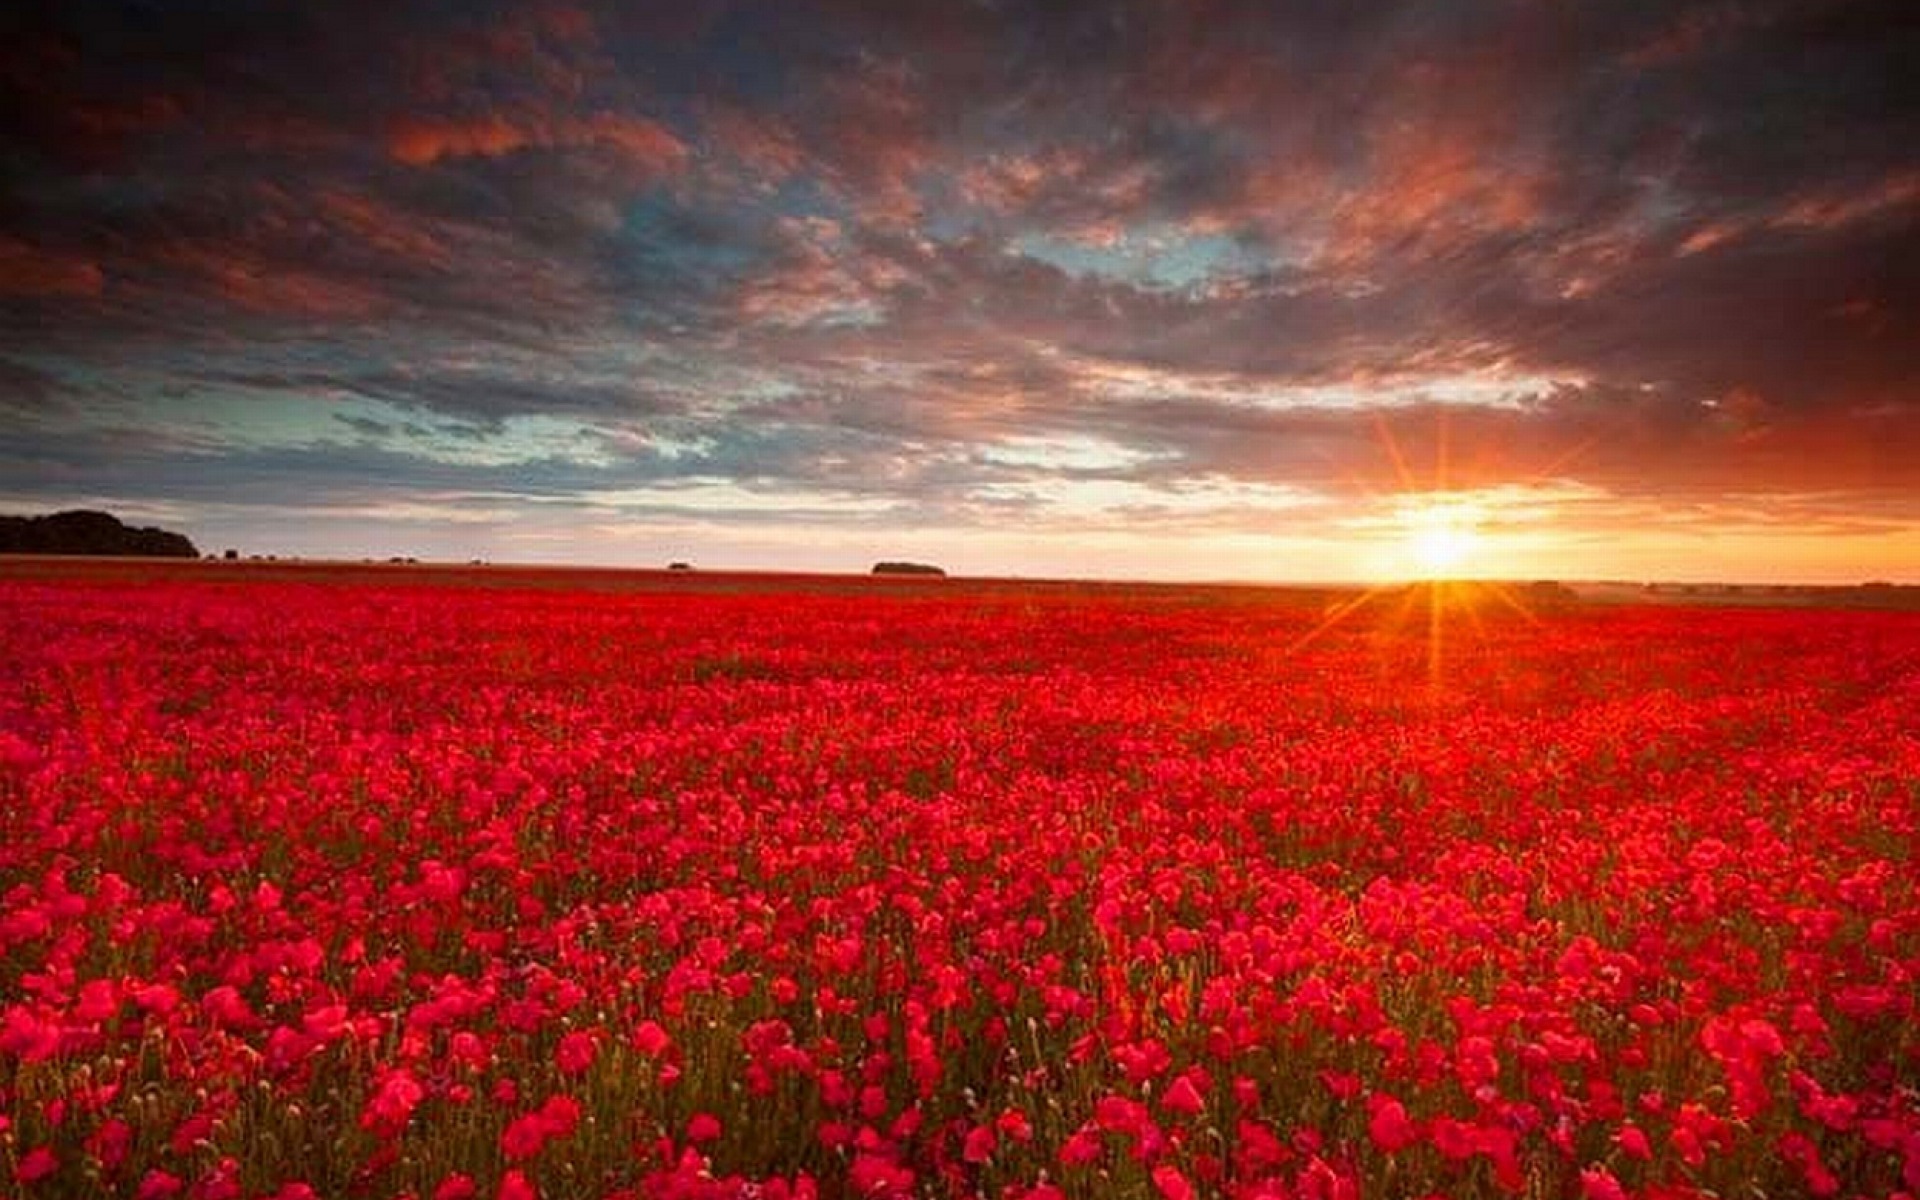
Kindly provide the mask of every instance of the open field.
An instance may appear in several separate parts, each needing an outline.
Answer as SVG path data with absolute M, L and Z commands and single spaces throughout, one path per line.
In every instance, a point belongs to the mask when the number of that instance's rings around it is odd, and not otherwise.
M 39 561 L 0 567 L 0 1193 L 30 1196 L 337 1197 L 1478 1197 L 1884 1196 L 1920 1192 L 1920 617 L 1891 611 L 1506 603 L 1500 594 L 1409 590 L 1356 604 L 1337 592 L 653 573 Z

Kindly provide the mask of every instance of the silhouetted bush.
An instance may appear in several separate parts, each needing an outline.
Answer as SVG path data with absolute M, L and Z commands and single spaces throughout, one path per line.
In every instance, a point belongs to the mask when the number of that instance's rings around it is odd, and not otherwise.
M 1525 587 L 1524 594 L 1527 603 L 1535 606 L 1550 607 L 1579 603 L 1581 597 L 1573 590 L 1561 582 L 1549 580 L 1537 580 Z
M 186 536 L 154 527 L 129 527 L 107 512 L 76 510 L 41 516 L 0 516 L 0 553 L 198 558 L 200 553 Z

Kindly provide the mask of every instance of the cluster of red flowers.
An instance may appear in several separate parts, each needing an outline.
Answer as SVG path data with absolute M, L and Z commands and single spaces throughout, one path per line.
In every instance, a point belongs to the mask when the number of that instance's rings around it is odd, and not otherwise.
M 977 586 L 594 590 L 480 576 L 461 585 L 235 579 L 215 573 L 136 583 L 91 576 L 0 579 L 0 1192 L 17 1195 L 230 1198 L 823 1197 L 1158 1198 L 1920 1196 L 1920 620 L 1896 614 L 1594 606 L 1533 615 L 1489 605 L 1410 620 L 1386 602 L 1326 622 L 1321 599 L 1282 593 Z

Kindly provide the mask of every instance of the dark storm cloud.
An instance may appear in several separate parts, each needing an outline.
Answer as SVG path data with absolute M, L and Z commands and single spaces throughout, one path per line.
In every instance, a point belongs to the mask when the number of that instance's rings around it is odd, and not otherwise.
M 11 5 L 0 29 L 0 412 L 23 415 L 6 451 L 54 490 L 98 475 L 160 495 L 263 494 L 272 470 L 343 496 L 371 472 L 527 497 L 660 478 L 883 495 L 919 511 L 1003 511 L 1010 487 L 1095 477 L 1169 490 L 1219 480 L 1331 490 L 1379 486 L 1383 425 L 1427 462 L 1444 427 L 1457 485 L 1564 480 L 1638 498 L 1812 493 L 1920 517 L 1906 467 L 1920 439 L 1920 25 L 1899 0 L 1532 4 L 1485 0 L 1407 6 L 1150 0 L 1119 4 L 679 3 L 67 2 Z M 126 456 L 144 399 L 168 414 L 204 395 L 227 405 L 193 433 L 191 471 L 169 450 Z M 1005 447 L 1079 445 L 1096 465 L 1042 455 L 1011 468 Z M 493 465 L 462 461 L 456 443 L 482 443 Z

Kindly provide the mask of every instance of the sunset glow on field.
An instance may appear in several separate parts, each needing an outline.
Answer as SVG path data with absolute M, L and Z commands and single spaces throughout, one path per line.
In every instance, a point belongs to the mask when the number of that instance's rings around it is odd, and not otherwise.
M 854 1197 L 1139 1198 L 1905 1196 L 1920 1190 L 1920 1011 L 1920 624 L 1911 613 L 1506 602 L 1460 583 L 1409 594 L 687 574 L 66 563 L 0 574 L 0 1172 L 19 1196 L 642 1198 Z

